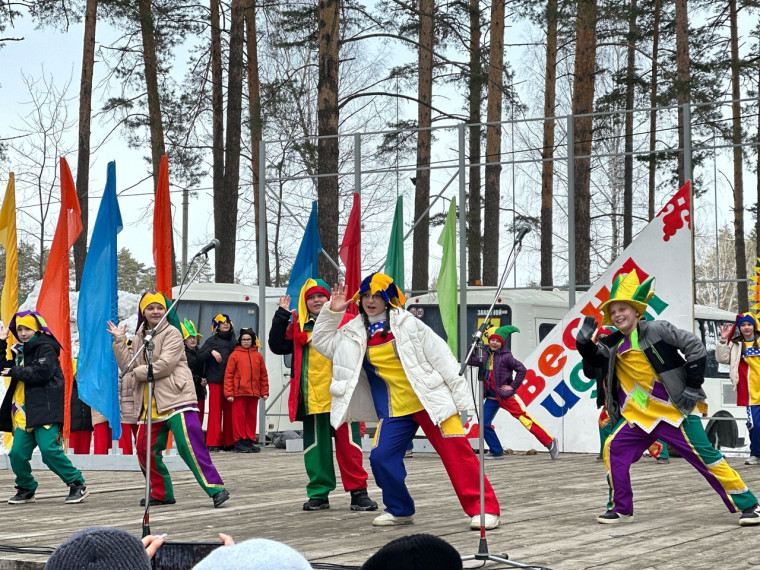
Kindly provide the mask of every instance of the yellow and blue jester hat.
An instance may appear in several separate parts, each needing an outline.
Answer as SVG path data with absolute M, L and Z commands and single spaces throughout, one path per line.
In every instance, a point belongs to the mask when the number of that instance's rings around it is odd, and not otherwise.
M 645 314 L 649 301 L 654 295 L 653 282 L 655 277 L 649 277 L 642 284 L 636 271 L 632 269 L 631 273 L 618 275 L 613 282 L 609 300 L 602 304 L 600 308 L 603 313 L 602 325 L 611 326 L 612 323 L 609 312 L 609 306 L 614 302 L 624 302 L 632 306 L 639 314 L 643 319 Z
M 183 340 L 191 336 L 202 338 L 203 335 L 197 332 L 197 330 L 193 322 L 189 319 L 185 319 L 181 324 L 181 329 Z
M 230 324 L 232 328 L 234 325 L 229 315 L 222 313 L 218 313 L 212 320 L 212 332 L 215 332 L 219 325 L 226 322 Z
M 366 277 L 362 282 L 358 291 L 354 294 L 353 299 L 359 305 L 361 296 L 365 293 L 369 292 L 374 295 L 379 293 L 385 302 L 394 307 L 402 309 L 406 299 L 402 291 L 393 281 L 391 277 L 383 273 L 375 272 Z

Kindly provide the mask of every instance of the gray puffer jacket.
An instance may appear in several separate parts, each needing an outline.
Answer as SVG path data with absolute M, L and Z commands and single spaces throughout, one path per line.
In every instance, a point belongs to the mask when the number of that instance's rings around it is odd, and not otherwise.
M 688 387 L 698 390 L 701 401 L 707 397 L 702 389 L 707 353 L 703 344 L 697 336 L 690 332 L 676 327 L 668 321 L 640 321 L 638 325 L 638 343 L 646 358 L 666 390 L 671 401 Z M 594 366 L 607 368 L 607 379 L 606 394 L 607 408 L 613 425 L 620 420 L 619 382 L 615 373 L 617 346 L 624 336 L 619 331 L 595 343 L 590 341 L 577 343 L 577 347 L 582 357 Z M 689 415 L 693 410 L 678 409 L 685 415 Z

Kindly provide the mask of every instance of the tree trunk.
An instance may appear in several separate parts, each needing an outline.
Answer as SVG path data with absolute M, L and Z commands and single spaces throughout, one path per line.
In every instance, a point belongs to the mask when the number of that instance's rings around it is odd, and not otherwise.
M 756 185 L 757 207 L 758 211 L 756 217 L 755 236 L 756 234 L 756 257 L 760 258 L 760 150 L 756 154 Z M 756 93 L 760 93 L 760 61 L 758 61 L 758 81 Z M 758 113 L 757 136 L 760 137 L 760 113 Z
M 595 82 L 596 27 L 597 11 L 596 0 L 579 0 L 576 27 L 576 43 L 572 111 L 573 115 L 585 115 L 575 118 L 574 152 L 576 157 L 574 186 L 575 192 L 575 243 L 576 285 L 586 286 L 590 285 L 590 185 L 592 138 L 592 118 Z
M 743 313 L 749 311 L 749 302 L 744 227 L 743 167 L 742 142 L 741 107 L 739 100 L 741 98 L 740 81 L 741 62 L 739 57 L 738 38 L 738 21 L 736 0 L 729 0 L 730 26 L 731 77 L 732 91 L 732 134 L 733 156 L 734 192 L 734 223 L 735 253 L 738 305 L 738 312 Z
M 541 213 L 541 287 L 553 287 L 553 185 L 554 165 L 555 119 L 544 120 L 543 131 Z M 558 17 L 558 0 L 548 0 L 546 10 L 547 27 L 545 75 L 544 117 L 554 117 L 556 110 L 556 83 L 558 43 L 557 31 Z
M 625 104 L 626 113 L 625 118 L 625 137 L 624 146 L 625 150 L 624 165 L 623 217 L 623 248 L 627 247 L 632 241 L 633 221 L 633 200 L 632 196 L 633 190 L 633 125 L 634 91 L 636 78 L 635 57 L 635 45 L 638 35 L 637 20 L 637 0 L 631 0 L 629 7 L 629 30 L 627 46 L 627 70 Z
M 81 212 L 82 231 L 73 246 L 75 273 L 75 289 L 79 291 L 87 251 L 88 221 L 89 170 L 90 152 L 92 89 L 97 16 L 97 0 L 87 0 L 85 10 L 83 51 L 80 87 L 78 157 L 76 186 Z
M 318 209 L 318 226 L 323 249 L 337 263 L 338 255 L 338 226 L 336 222 L 338 213 L 339 182 L 337 174 L 339 167 L 339 142 L 338 138 L 339 114 L 338 103 L 340 8 L 340 0 L 319 0 L 317 10 L 319 32 L 318 65 L 318 101 L 317 105 L 318 127 L 317 169 L 320 176 L 317 181 Z M 324 256 L 319 257 L 319 276 L 330 284 L 338 281 L 338 271 Z
M 222 223 L 215 228 L 215 235 L 223 245 L 215 254 L 216 268 L 216 282 L 234 283 L 234 276 L 236 233 L 239 191 L 242 105 L 243 63 L 244 24 L 245 0 L 232 0 L 230 11 L 230 40 L 227 97 L 227 107 L 223 189 L 215 191 L 214 202 L 215 209 L 219 207 L 222 211 L 219 217 Z
M 260 83 L 258 66 L 257 43 L 256 12 L 254 0 L 248 0 L 245 12 L 246 34 L 246 44 L 248 59 L 247 73 L 249 100 L 249 125 L 251 140 L 252 156 L 253 194 L 256 242 L 257 268 L 259 263 L 261 247 L 259 232 L 260 193 L 259 180 L 259 154 L 262 137 L 263 123 L 261 114 Z M 266 286 L 271 286 L 272 282 L 270 273 L 268 247 L 268 241 L 265 237 L 264 246 L 266 251 L 264 272 Z M 266 224 L 264 236 L 268 235 Z
M 419 0 L 420 20 L 418 58 L 418 102 L 417 166 L 415 188 L 415 220 L 417 224 L 413 233 L 413 255 L 412 290 L 418 292 L 428 291 L 429 285 L 429 215 L 424 213 L 429 206 L 430 198 L 430 166 L 431 154 L 432 92 L 435 0 Z
M 655 215 L 656 173 L 657 162 L 655 153 L 657 138 L 657 114 L 655 108 L 658 102 L 658 78 L 657 74 L 658 70 L 659 43 L 661 8 L 661 0 L 655 0 L 653 20 L 653 34 L 651 74 L 650 107 L 651 107 L 650 116 L 649 139 L 649 160 L 648 164 L 649 168 L 648 191 L 648 219 L 652 220 Z
M 217 230 L 224 225 L 224 206 L 223 202 L 224 188 L 224 112 L 222 55 L 220 17 L 220 0 L 210 0 L 210 60 L 212 88 L 211 98 L 212 118 L 212 177 L 214 214 L 214 225 L 215 237 L 219 238 Z M 216 265 L 218 257 L 214 256 Z
M 469 205 L 467 217 L 468 277 L 468 285 L 476 285 L 481 283 L 481 265 L 482 243 L 481 216 L 481 177 L 480 166 L 481 154 L 480 149 L 482 128 L 480 124 L 481 118 L 482 92 L 484 81 L 481 59 L 480 4 L 479 0 L 470 0 L 469 9 L 470 35 L 469 90 L 469 131 L 468 150 L 470 166 L 469 173 Z
M 486 148 L 484 223 L 489 238 L 484 240 L 483 253 L 483 284 L 493 286 L 497 285 L 499 273 L 499 239 L 501 227 L 500 216 L 501 131 L 503 91 L 503 75 L 504 71 L 503 58 L 504 30 L 504 0 L 494 0 L 492 4 L 490 27 L 490 42 L 487 107 Z
M 163 129 L 160 99 L 158 83 L 158 70 L 154 23 L 151 10 L 151 0 L 138 0 L 139 15 L 143 48 L 143 56 L 148 106 L 149 126 L 151 145 L 151 154 L 154 189 L 157 189 L 161 157 L 166 154 Z M 172 283 L 177 284 L 177 272 L 173 239 L 171 245 L 172 275 Z
M 684 161 L 685 144 L 683 111 L 681 105 L 690 103 L 690 70 L 689 49 L 687 0 L 675 0 L 676 55 L 677 73 L 676 88 L 678 107 L 678 142 L 679 146 L 677 171 L 678 171 L 679 186 L 685 184 Z

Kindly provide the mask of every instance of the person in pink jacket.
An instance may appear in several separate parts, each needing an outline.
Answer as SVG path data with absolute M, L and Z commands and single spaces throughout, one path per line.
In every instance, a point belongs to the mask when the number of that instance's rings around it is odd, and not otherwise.
M 226 399 L 232 403 L 232 416 L 234 444 L 233 451 L 237 453 L 257 453 L 261 451 L 260 447 L 255 445 L 258 402 L 260 398 L 267 399 L 269 392 L 268 376 L 263 357 L 258 351 L 259 344 L 256 336 L 251 328 L 243 328 L 240 332 L 235 349 L 230 355 L 226 366 L 224 380 L 224 394 Z

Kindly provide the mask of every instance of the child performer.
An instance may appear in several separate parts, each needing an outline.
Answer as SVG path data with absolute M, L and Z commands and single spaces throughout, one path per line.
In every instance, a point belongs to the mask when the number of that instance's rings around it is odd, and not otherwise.
M 232 412 L 233 434 L 235 442 L 233 451 L 239 453 L 257 453 L 261 451 L 260 447 L 255 445 L 257 425 L 257 415 L 259 398 L 267 399 L 269 394 L 268 376 L 264 360 L 257 348 L 259 344 L 255 334 L 251 328 L 241 328 L 237 342 L 237 346 L 228 359 L 224 380 L 224 394 L 227 400 L 232 402 Z
M 493 329 L 487 339 L 489 350 L 487 354 L 478 354 L 474 352 L 467 364 L 483 367 L 485 373 L 486 397 L 482 422 L 484 429 L 484 438 L 489 448 L 489 452 L 484 459 L 502 459 L 504 455 L 502 445 L 491 423 L 500 407 L 505 409 L 546 447 L 552 460 L 556 460 L 559 452 L 557 439 L 553 437 L 527 413 L 521 402 L 514 397 L 527 372 L 523 364 L 513 356 L 505 341 L 512 333 L 520 331 L 515 326 L 507 325 Z
M 606 512 L 596 519 L 600 523 L 633 522 L 633 497 L 630 478 L 630 467 L 652 443 L 659 439 L 669 445 L 698 470 L 718 493 L 731 512 L 742 511 L 739 522 L 741 526 L 760 525 L 760 509 L 755 498 L 736 471 L 729 466 L 720 452 L 711 445 L 699 417 L 693 414 L 698 402 L 706 398 L 703 389 L 706 350 L 700 340 L 691 332 L 677 328 L 667 321 L 642 321 L 649 300 L 654 294 L 651 277 L 641 283 L 636 272 L 616 276 L 608 300 L 600 307 L 604 316 L 603 325 L 616 327 L 618 331 L 594 344 L 592 339 L 597 327 L 594 317 L 586 317 L 576 337 L 577 349 L 591 366 L 607 366 L 606 402 L 611 421 L 615 427 L 605 443 L 604 456 L 610 488 L 610 499 Z
M 721 338 L 715 349 L 715 357 L 717 362 L 730 365 L 729 375 L 737 394 L 737 406 L 746 406 L 747 412 L 747 425 L 749 429 L 750 443 L 750 457 L 745 460 L 745 465 L 760 465 L 760 328 L 755 316 L 750 313 L 745 313 L 737 316 L 734 326 L 729 323 L 724 324 L 721 329 Z
M 152 334 L 152 365 L 154 377 L 153 399 L 148 403 L 147 377 L 148 373 L 148 354 L 144 350 L 130 368 L 135 378 L 135 403 L 140 405 L 140 423 L 137 439 L 137 456 L 144 474 L 147 450 L 152 453 L 150 478 L 151 488 L 150 506 L 175 504 L 171 477 L 163 461 L 162 452 L 166 447 L 169 431 L 173 435 L 179 453 L 207 495 L 213 499 L 213 507 L 218 508 L 229 498 L 229 493 L 211 460 L 203 439 L 203 434 L 198 420 L 196 395 L 185 355 L 182 333 L 166 320 L 157 330 L 158 324 L 166 312 L 168 305 L 166 298 L 160 293 L 146 291 L 139 303 L 138 327 L 131 347 L 126 342 L 126 325 L 119 327 L 108 320 L 108 331 L 114 338 L 112 346 L 120 369 L 124 370 L 131 361 L 134 351 L 143 345 L 143 338 L 148 334 Z M 151 442 L 147 441 L 146 425 L 147 413 L 151 413 Z
M 473 403 L 465 379 L 459 375 L 459 365 L 445 342 L 420 320 L 403 309 L 404 295 L 390 277 L 381 273 L 374 273 L 365 278 L 355 296 L 347 299 L 345 284 L 335 285 L 332 299 L 324 305 L 315 325 L 312 341 L 315 349 L 333 362 L 331 423 L 334 427 L 353 420 L 379 421 L 369 461 L 378 486 L 382 489 L 386 512 L 374 519 L 374 526 L 413 524 L 414 502 L 405 484 L 404 454 L 407 446 L 420 426 L 442 460 L 464 511 L 471 518 L 470 529 L 480 529 L 479 464 L 466 437 L 458 412 L 471 408 Z M 500 509 L 491 484 L 485 480 L 485 529 L 493 529 L 499 525 Z M 339 328 L 346 307 L 353 302 L 358 303 L 360 314 Z
M 184 319 L 181 328 L 185 346 L 185 352 L 189 367 L 191 371 L 198 401 L 199 419 L 201 426 L 203 425 L 207 391 L 205 377 L 205 368 L 202 362 L 198 361 L 199 347 L 199 343 L 202 335 L 198 333 L 193 322 L 188 319 Z
M 32 311 L 24 311 L 14 314 L 7 329 L 0 324 L 0 354 L 6 354 L 9 331 L 19 340 L 19 344 L 14 346 L 15 361 L 5 361 L 1 366 L 0 376 L 10 377 L 11 381 L 0 409 L 0 431 L 13 432 L 13 442 L 9 455 L 10 464 L 15 476 L 16 494 L 8 500 L 9 504 L 35 503 L 35 494 L 38 484 L 32 474 L 30 463 L 34 448 L 39 447 L 43 462 L 70 488 L 65 503 L 80 503 L 89 495 L 82 473 L 74 467 L 61 446 L 62 425 L 64 421 L 64 376 L 59 360 L 61 347 L 39 313 Z
M 335 456 L 340 472 L 344 490 L 350 492 L 351 498 L 350 509 L 354 511 L 373 511 L 378 509 L 378 504 L 369 497 L 367 489 L 368 475 L 362 464 L 363 458 L 359 423 L 344 423 L 332 430 L 330 423 L 331 398 L 329 390 L 332 376 L 332 363 L 314 350 L 311 340 L 314 323 L 331 294 L 329 286 L 322 279 L 307 279 L 299 292 L 298 311 L 291 315 L 289 308 L 291 298 L 287 295 L 279 300 L 279 306 L 274 315 L 268 341 L 270 349 L 277 355 L 293 354 L 289 400 L 290 421 L 303 421 L 304 451 L 304 463 L 309 481 L 306 487 L 308 500 L 303 504 L 303 511 L 316 511 L 330 508 L 328 496 L 337 486 L 333 457 L 333 435 L 335 443 Z

